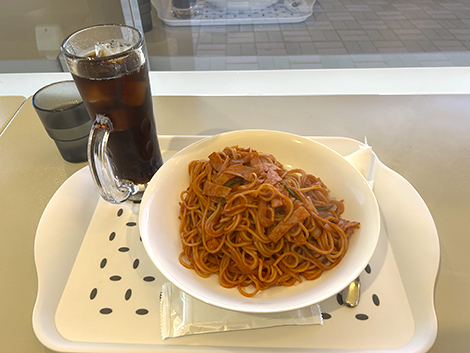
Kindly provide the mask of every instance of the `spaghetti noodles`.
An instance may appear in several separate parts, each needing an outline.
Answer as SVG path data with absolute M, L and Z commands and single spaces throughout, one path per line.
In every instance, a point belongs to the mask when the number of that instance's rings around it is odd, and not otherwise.
M 190 186 L 180 195 L 180 236 L 183 248 L 179 260 L 184 267 L 195 270 L 202 278 L 217 273 L 219 282 L 225 288 L 237 287 L 242 295 L 249 297 L 272 286 L 291 286 L 303 279 L 313 280 L 339 263 L 346 253 L 350 235 L 360 226 L 359 222 L 349 221 L 341 218 L 344 208 L 344 202 L 330 199 L 328 188 L 320 179 L 300 169 L 287 170 L 272 155 L 251 149 L 234 146 L 211 154 L 207 160 L 196 160 L 189 163 Z

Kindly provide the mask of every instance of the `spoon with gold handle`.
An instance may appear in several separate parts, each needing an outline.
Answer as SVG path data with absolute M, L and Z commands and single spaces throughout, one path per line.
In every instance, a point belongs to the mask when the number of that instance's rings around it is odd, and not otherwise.
M 360 277 L 357 277 L 355 280 L 350 283 L 350 285 L 343 290 L 342 295 L 344 303 L 346 306 L 351 308 L 355 307 L 359 304 L 361 292 L 361 286 Z

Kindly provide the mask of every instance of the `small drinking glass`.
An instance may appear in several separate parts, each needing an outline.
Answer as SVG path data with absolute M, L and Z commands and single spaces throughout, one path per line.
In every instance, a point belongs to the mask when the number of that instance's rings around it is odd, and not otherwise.
M 74 82 L 70 80 L 66 81 L 55 82 L 40 89 L 32 96 L 32 104 L 44 127 L 49 136 L 53 139 L 61 155 L 66 161 L 74 163 L 87 162 L 87 144 L 92 122 Z

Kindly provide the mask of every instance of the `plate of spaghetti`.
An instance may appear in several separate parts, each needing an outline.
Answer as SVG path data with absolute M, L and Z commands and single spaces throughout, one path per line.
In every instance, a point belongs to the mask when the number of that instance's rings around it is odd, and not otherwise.
M 143 244 L 149 256 L 163 275 L 183 291 L 207 303 L 228 309 L 249 312 L 277 312 L 296 309 L 319 302 L 341 291 L 365 268 L 374 252 L 380 231 L 379 211 L 376 199 L 368 183 L 355 167 L 335 151 L 313 140 L 284 132 L 264 130 L 240 130 L 213 136 L 197 142 L 181 150 L 166 162 L 150 181 L 142 199 L 139 222 Z

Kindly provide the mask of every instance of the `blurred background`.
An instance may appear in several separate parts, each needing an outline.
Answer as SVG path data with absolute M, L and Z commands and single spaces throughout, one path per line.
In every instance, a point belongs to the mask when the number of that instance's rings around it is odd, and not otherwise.
M 51 72 L 65 71 L 59 48 L 63 39 L 77 29 L 98 23 L 126 23 L 137 27 L 145 32 L 150 68 L 156 71 L 252 70 L 399 67 L 439 67 L 468 66 L 470 62 L 470 1 L 466 0 L 236 0 L 198 0 L 199 13 L 191 19 L 176 19 L 171 12 L 171 0 L 9 0 L 0 2 L 0 73 Z

